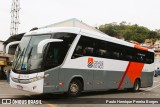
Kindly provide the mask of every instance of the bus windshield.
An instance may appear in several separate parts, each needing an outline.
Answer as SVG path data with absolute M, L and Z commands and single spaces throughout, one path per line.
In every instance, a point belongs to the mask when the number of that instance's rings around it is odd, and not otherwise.
M 20 71 L 20 70 L 26 72 L 24 71 L 39 69 L 40 67 L 40 63 L 42 59 L 42 56 L 38 55 L 37 52 L 37 47 L 38 43 L 44 39 L 47 39 L 51 37 L 51 35 L 40 35 L 36 36 L 24 36 L 19 44 L 15 53 L 15 60 L 13 64 L 13 69 L 17 71 L 17 72 Z
M 76 36 L 76 34 L 68 33 L 54 33 L 56 34 L 48 35 L 40 35 L 24 36 L 19 44 L 15 53 L 15 60 L 13 63 L 13 71 L 16 72 L 23 74 L 24 73 L 31 73 L 40 72 L 42 67 L 40 66 L 44 65 L 43 69 L 45 69 L 45 70 L 53 68 L 60 65 L 63 61 L 72 43 Z M 37 53 L 37 47 L 40 42 L 41 41 L 45 39 L 60 39 L 64 41 L 62 42 L 56 42 L 50 43 L 44 47 L 42 48 L 45 49 L 45 52 L 42 54 Z M 43 65 L 42 62 L 45 62 Z

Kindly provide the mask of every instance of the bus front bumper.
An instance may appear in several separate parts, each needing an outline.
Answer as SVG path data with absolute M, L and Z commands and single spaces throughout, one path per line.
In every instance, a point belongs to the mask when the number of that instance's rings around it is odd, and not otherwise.
M 12 71 L 11 70 L 10 79 L 10 85 L 13 89 L 14 88 L 21 90 L 24 90 L 37 93 L 43 93 L 43 90 L 44 78 L 34 81 L 32 81 L 28 83 L 26 81 L 30 80 L 28 79 L 19 79 L 18 75 L 17 77 L 18 74 L 17 74 Z M 34 74 L 28 74 L 30 79 L 30 77 L 33 78 L 34 76 Z M 22 77 L 27 75 L 25 74 L 21 74 Z

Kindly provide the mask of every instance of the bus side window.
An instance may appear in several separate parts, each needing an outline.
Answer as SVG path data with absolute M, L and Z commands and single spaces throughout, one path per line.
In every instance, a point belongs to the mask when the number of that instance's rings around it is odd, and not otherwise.
M 72 56 L 72 59 L 79 58 L 77 57 L 90 56 L 102 58 L 120 60 L 133 62 L 148 63 L 148 64 L 153 63 L 154 59 L 154 53 L 141 50 L 137 49 L 127 46 L 111 42 L 93 38 L 82 36 L 81 37 L 76 47 Z
M 106 58 L 115 59 L 120 59 L 121 55 L 120 57 L 121 54 L 121 51 L 123 51 L 119 48 L 121 47 L 117 45 L 117 44 L 109 42 L 106 42 L 105 44 L 106 48 L 105 46 L 106 52 Z
M 73 59 L 84 56 L 94 56 L 94 47 L 95 43 L 94 45 L 94 39 L 92 38 L 87 37 L 83 36 L 82 35 L 76 47 L 72 56 L 72 60 Z
M 50 43 L 46 54 L 45 68 L 45 70 L 49 69 L 58 65 L 59 65 L 60 61 L 59 54 L 60 54 L 59 50 L 60 51 L 59 43 Z
M 86 56 L 93 56 L 93 48 L 91 47 L 85 47 L 84 52 L 83 50 L 83 55 Z
M 146 63 L 150 64 L 154 62 L 154 53 L 150 53 L 152 52 L 148 53 L 147 52 L 145 59 L 144 59 Z
M 56 39 L 61 39 L 64 41 L 62 42 L 54 42 L 50 43 L 48 49 L 46 49 L 46 55 L 44 59 L 45 59 L 44 64 L 45 62 L 44 67 L 45 70 L 53 68 L 58 66 L 62 64 L 65 58 L 70 47 L 76 36 L 76 34 L 68 33 L 56 33 L 54 34 L 53 34 L 51 38 Z
M 72 59 L 76 58 L 81 57 L 83 56 L 83 52 L 82 47 L 83 46 L 77 45 L 75 49 L 75 51 L 73 55 L 72 54 Z
M 98 58 L 99 57 L 105 58 L 107 54 L 107 50 L 102 49 L 98 49 L 96 53 Z
M 53 55 L 54 63 L 57 64 L 58 64 L 58 60 L 59 62 L 58 57 L 59 52 L 58 48 L 54 48 L 53 53 L 54 57 Z

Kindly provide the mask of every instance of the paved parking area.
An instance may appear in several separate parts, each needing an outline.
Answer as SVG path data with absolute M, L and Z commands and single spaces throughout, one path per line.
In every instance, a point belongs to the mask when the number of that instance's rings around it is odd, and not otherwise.
M 89 99 L 88 102 L 90 104 L 60 104 L 68 101 L 71 103 L 76 101 L 76 103 L 79 103 L 79 100 L 75 100 L 75 98 L 71 98 L 64 96 L 66 95 L 58 94 L 37 94 L 25 91 L 15 89 L 11 88 L 7 82 L 3 80 L 0 81 L 0 98 L 19 98 L 26 99 L 24 98 L 31 99 L 42 99 L 42 102 L 46 104 L 40 105 L 30 105 L 30 107 L 76 107 L 98 107 L 110 107 L 112 106 L 117 107 L 115 106 L 122 107 L 129 107 L 137 106 L 140 107 L 148 107 L 152 106 L 155 107 L 159 107 L 159 104 L 155 105 L 139 104 L 128 104 L 130 105 L 124 104 L 119 104 L 121 105 L 116 104 L 112 105 L 113 104 L 92 104 L 95 100 L 93 99 L 98 98 L 98 99 L 105 98 L 103 99 L 108 98 L 160 98 L 160 76 L 154 78 L 154 83 L 153 87 L 146 88 L 142 88 L 140 92 L 135 93 L 127 91 L 128 90 L 120 90 L 118 91 L 114 90 L 104 91 L 90 92 L 86 92 L 82 93 L 82 95 L 76 98 L 80 98 L 86 103 L 87 103 L 87 99 Z M 9 105 L 5 105 L 5 107 L 21 107 L 22 105 Z M 22 106 L 27 107 L 28 107 L 28 105 L 24 105 Z M 4 105 L 0 105 L 0 107 L 4 107 Z

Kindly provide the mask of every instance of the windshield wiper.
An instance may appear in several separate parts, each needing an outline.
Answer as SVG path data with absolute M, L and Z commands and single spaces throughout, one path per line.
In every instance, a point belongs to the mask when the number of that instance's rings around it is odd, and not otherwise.
M 28 63 L 31 56 L 32 51 L 33 47 L 30 49 L 29 55 L 28 53 L 27 64 L 28 66 L 27 65 L 27 70 L 28 72 L 28 67 L 29 67 L 32 66 L 28 64 L 30 63 Z
M 13 68 L 17 60 L 20 55 L 19 54 L 21 51 L 21 49 L 18 44 L 17 49 L 18 49 L 15 54 L 14 59 L 13 66 Z
M 25 47 L 22 52 L 20 54 L 16 61 L 16 63 L 14 67 L 14 71 L 15 69 L 16 68 L 20 58 L 23 59 L 20 57 L 24 55 L 23 54 L 25 49 Z M 21 61 L 20 60 L 20 62 L 21 62 Z

